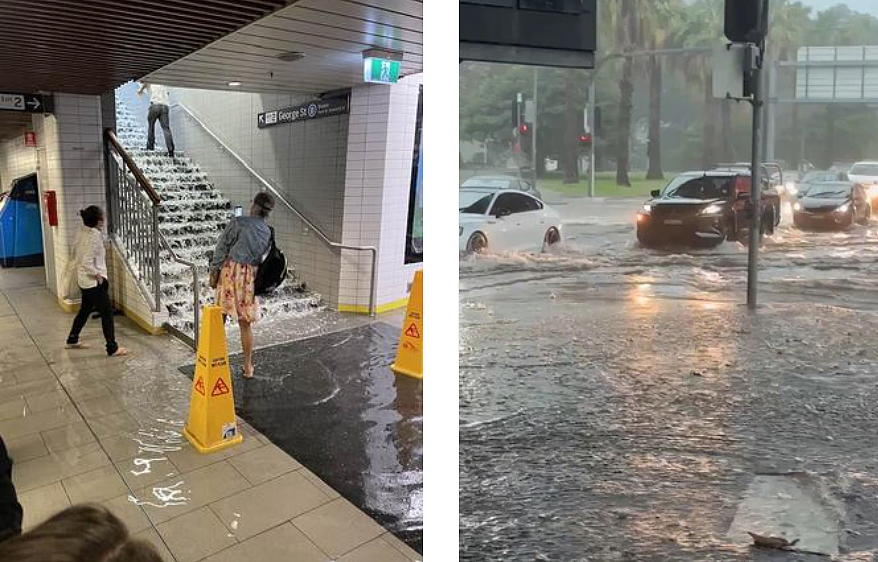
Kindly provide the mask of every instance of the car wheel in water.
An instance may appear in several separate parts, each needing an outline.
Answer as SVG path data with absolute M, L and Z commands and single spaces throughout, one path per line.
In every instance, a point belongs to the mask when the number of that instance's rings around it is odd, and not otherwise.
M 542 252 L 545 252 L 549 250 L 554 246 L 560 243 L 561 239 L 560 234 L 556 228 L 552 227 L 545 234 L 543 243 Z
M 481 232 L 475 232 L 470 238 L 467 245 L 467 251 L 470 253 L 482 254 L 486 252 L 488 247 L 488 243 L 486 238 Z

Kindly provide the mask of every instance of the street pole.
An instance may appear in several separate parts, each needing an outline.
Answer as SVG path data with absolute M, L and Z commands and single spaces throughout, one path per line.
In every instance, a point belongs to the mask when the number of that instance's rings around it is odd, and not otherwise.
M 515 135 L 518 145 L 518 153 L 516 159 L 516 164 L 518 168 L 518 174 L 519 180 L 522 176 L 521 169 L 523 165 L 523 140 L 521 134 L 521 106 L 523 99 L 522 93 L 518 92 L 516 99 L 516 128 Z
M 589 86 L 588 95 L 589 127 L 591 136 L 589 166 L 589 180 L 588 197 L 592 198 L 595 197 L 595 148 L 596 136 L 595 111 L 596 87 L 595 82 L 593 79 Z
M 748 283 L 747 302 L 749 308 L 755 309 L 758 303 L 757 296 L 758 272 L 758 259 L 761 223 L 761 166 L 762 114 L 763 102 L 761 63 L 757 62 L 752 73 L 753 98 L 752 103 L 753 114 L 752 125 L 752 152 L 751 175 L 751 208 L 752 214 L 750 222 L 748 262 Z M 759 49 L 754 44 L 750 49 Z M 761 57 L 761 53 L 757 53 L 755 57 Z
M 534 187 L 536 187 L 537 181 L 537 137 L 538 105 L 538 67 L 534 66 L 534 73 L 533 105 L 534 111 L 531 135 L 532 135 L 532 164 Z

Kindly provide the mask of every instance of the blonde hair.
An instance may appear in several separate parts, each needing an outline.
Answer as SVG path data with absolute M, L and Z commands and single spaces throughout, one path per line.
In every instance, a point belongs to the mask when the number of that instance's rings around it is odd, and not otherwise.
M 123 522 L 103 506 L 92 504 L 82 504 L 65 509 L 24 534 L 0 543 L 0 559 L 4 562 L 162 562 L 161 557 L 152 545 L 145 541 L 131 537 Z

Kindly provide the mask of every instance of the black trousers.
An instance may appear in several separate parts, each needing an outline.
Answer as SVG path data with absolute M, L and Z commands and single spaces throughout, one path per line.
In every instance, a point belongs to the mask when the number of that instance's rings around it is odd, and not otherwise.
M 166 146 L 170 155 L 173 156 L 175 149 L 169 122 L 169 106 L 162 104 L 152 104 L 149 109 L 148 116 L 148 129 L 147 150 L 153 150 L 155 145 L 155 124 L 158 119 L 162 128 Z
M 0 542 L 6 539 L 21 534 L 22 517 L 23 513 L 12 480 L 12 460 L 8 455 L 4 442 L 0 437 Z
M 79 336 L 91 313 L 96 310 L 101 315 L 102 328 L 106 343 L 106 348 L 108 355 L 114 354 L 118 349 L 114 334 L 113 310 L 109 295 L 109 282 L 105 279 L 101 285 L 88 289 L 81 289 L 82 303 L 74 322 L 67 340 L 68 344 L 78 344 Z

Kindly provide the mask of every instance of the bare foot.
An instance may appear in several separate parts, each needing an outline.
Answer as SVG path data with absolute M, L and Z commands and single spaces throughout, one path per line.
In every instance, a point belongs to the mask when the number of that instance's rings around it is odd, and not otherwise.
M 116 357 L 125 356 L 130 354 L 129 350 L 123 347 L 119 347 L 110 357 Z
M 244 369 L 243 367 L 243 377 L 247 379 L 252 379 L 254 376 L 254 368 L 252 365 L 249 370 L 245 367 Z
M 72 344 L 66 344 L 65 347 L 67 349 L 89 349 L 91 346 L 87 344 L 81 343 L 76 343 Z

